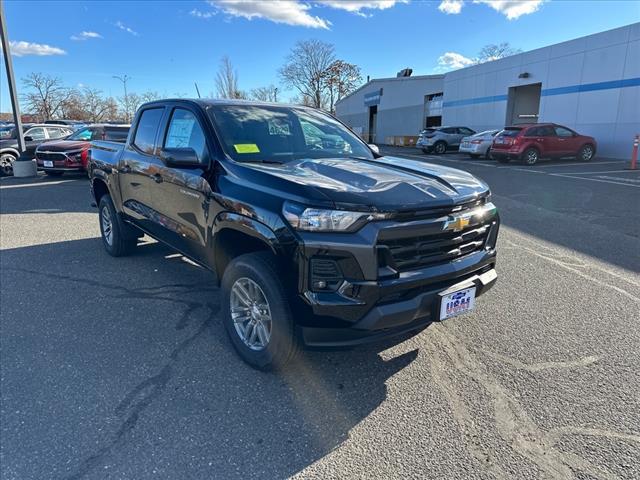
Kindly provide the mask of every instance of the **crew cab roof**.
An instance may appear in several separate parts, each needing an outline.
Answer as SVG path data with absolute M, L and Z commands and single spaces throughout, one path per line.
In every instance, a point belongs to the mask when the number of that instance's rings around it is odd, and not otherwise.
M 139 108 L 156 105 L 163 105 L 169 103 L 190 103 L 198 105 L 203 108 L 210 106 L 220 105 L 229 106 L 233 105 L 238 106 L 273 106 L 284 107 L 307 108 L 314 108 L 298 104 L 293 104 L 270 102 L 266 102 L 253 100 L 233 99 L 215 99 L 173 98 L 168 99 L 156 100 L 144 104 Z

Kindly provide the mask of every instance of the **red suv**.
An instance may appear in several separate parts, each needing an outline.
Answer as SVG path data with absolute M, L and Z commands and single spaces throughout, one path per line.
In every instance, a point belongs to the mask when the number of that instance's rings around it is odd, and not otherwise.
M 491 156 L 503 164 L 513 160 L 521 160 L 528 165 L 535 165 L 540 158 L 574 157 L 582 161 L 591 161 L 595 154 L 597 145 L 593 137 L 581 135 L 566 127 L 555 124 L 525 124 L 506 127 L 494 138 L 491 150 Z

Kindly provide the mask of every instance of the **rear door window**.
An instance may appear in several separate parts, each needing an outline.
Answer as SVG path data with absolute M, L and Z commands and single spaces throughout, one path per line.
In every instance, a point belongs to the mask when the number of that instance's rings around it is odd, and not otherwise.
M 155 141 L 159 125 L 165 109 L 164 108 L 154 108 L 146 109 L 141 113 L 133 143 L 136 148 L 142 152 L 151 155 L 154 153 L 155 147 Z

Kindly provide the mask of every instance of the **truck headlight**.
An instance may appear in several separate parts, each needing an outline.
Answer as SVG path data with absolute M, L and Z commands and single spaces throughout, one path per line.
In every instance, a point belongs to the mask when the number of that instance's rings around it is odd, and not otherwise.
M 283 214 L 285 218 L 293 228 L 300 230 L 319 232 L 353 232 L 369 221 L 382 220 L 388 218 L 388 214 L 371 212 L 359 212 L 351 211 L 308 208 L 287 202 L 284 203 L 283 210 Z

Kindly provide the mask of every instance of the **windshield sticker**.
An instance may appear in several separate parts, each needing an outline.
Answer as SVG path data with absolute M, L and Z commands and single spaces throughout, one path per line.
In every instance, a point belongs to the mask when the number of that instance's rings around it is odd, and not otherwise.
M 278 118 L 271 118 L 268 123 L 269 135 L 282 135 L 287 136 L 291 135 L 290 127 L 289 123 L 286 119 Z
M 234 144 L 234 147 L 237 153 L 243 154 L 254 153 L 259 153 L 260 151 L 257 145 L 255 144 Z

